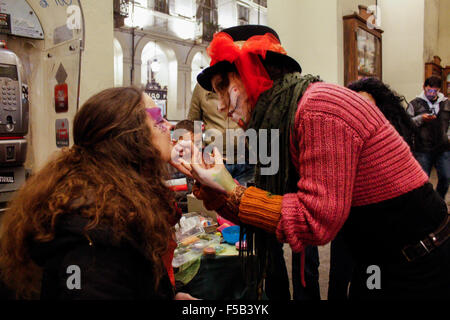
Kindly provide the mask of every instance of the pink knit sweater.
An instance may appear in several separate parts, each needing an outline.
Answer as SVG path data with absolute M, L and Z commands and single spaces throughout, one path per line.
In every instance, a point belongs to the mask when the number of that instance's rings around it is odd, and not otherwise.
M 283 195 L 282 215 L 277 228 L 277 236 L 280 241 L 289 243 L 294 252 L 302 251 L 306 245 L 323 245 L 332 240 L 347 218 L 351 207 L 372 204 L 397 197 L 421 186 L 428 181 L 428 177 L 414 158 L 408 146 L 379 110 L 378 108 L 356 93 L 340 86 L 322 83 L 315 83 L 308 88 L 300 101 L 295 119 L 296 132 L 291 138 L 290 153 L 300 176 L 297 193 L 291 193 Z

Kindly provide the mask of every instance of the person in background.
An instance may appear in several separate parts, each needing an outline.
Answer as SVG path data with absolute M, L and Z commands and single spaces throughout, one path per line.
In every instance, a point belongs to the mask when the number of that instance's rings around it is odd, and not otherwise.
M 178 140 L 189 140 L 193 142 L 195 138 L 200 139 L 201 139 L 201 133 L 198 134 L 196 138 L 194 135 L 194 122 L 193 120 L 185 119 L 187 120 L 182 120 L 177 123 L 174 127 L 174 131 L 175 130 L 181 129 L 186 130 L 186 133 L 180 136 Z
M 192 193 L 192 188 L 194 181 L 192 177 L 186 175 L 172 167 L 173 166 L 168 165 L 170 174 L 172 179 L 179 179 L 186 178 L 187 190 L 185 191 L 176 191 L 176 199 L 178 207 L 185 213 L 188 211 L 187 206 L 187 194 Z M 194 122 L 191 120 L 181 120 L 173 127 L 174 131 L 179 130 L 185 130 L 185 133 L 178 138 L 178 141 L 173 141 L 174 144 L 182 140 L 186 140 L 194 142 Z M 199 138 L 198 136 L 197 139 L 201 139 L 201 133 Z
M 211 130 L 217 130 L 222 134 L 223 140 L 223 155 L 226 160 L 227 146 L 231 138 L 227 133 L 227 129 L 234 130 L 239 129 L 239 124 L 229 120 L 226 113 L 217 111 L 222 111 L 218 98 L 216 93 L 205 90 L 200 85 L 196 84 L 192 97 L 188 117 L 189 120 L 197 121 L 201 121 L 204 123 L 206 131 Z M 227 169 L 230 173 L 240 184 L 245 185 L 249 182 L 253 181 L 255 169 L 255 165 L 248 163 L 248 150 L 246 150 L 246 155 L 240 155 L 242 156 L 246 156 L 245 163 L 237 163 L 238 157 L 237 152 L 237 143 L 235 143 L 233 152 L 234 152 L 234 161 L 229 161 L 225 160 Z
M 175 293 L 172 260 L 175 246 L 173 227 L 181 215 L 174 202 L 174 196 L 165 183 L 166 172 L 165 165 L 171 158 L 172 146 L 169 132 L 171 125 L 161 117 L 152 100 L 143 91 L 133 87 L 107 89 L 89 98 L 75 116 L 73 126 L 74 143 L 72 147 L 63 149 L 39 171 L 28 179 L 12 201 L 3 218 L 0 236 L 0 267 L 2 280 L 17 293 L 18 298 L 36 298 L 56 300 L 127 299 L 194 299 L 187 294 Z
M 415 147 L 414 154 L 417 159 L 429 177 L 432 169 L 435 166 L 438 178 L 436 189 L 440 196 L 444 199 L 448 190 L 450 179 L 450 144 L 447 133 L 449 127 L 450 115 L 450 101 L 440 91 L 443 82 L 438 77 L 432 76 L 425 80 L 421 94 L 411 101 L 408 106 L 407 110 L 418 129 L 418 133 L 415 139 Z

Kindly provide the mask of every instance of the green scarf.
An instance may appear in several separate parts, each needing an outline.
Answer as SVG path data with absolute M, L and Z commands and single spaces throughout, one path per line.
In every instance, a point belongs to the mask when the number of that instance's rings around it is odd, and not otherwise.
M 279 129 L 279 150 L 273 150 L 279 153 L 279 165 L 278 172 L 273 175 L 261 175 L 261 169 L 264 165 L 258 160 L 255 175 L 255 186 L 262 189 L 278 195 L 296 191 L 299 175 L 291 161 L 290 152 L 290 136 L 294 129 L 294 121 L 299 102 L 310 83 L 321 81 L 319 77 L 308 75 L 302 76 L 298 72 L 286 74 L 281 78 L 274 81 L 272 88 L 261 94 L 253 111 L 249 127 L 256 130 L 263 129 L 268 129 L 268 155 L 270 155 L 271 138 L 270 129 Z M 258 300 L 263 297 L 263 282 L 268 276 L 274 281 L 284 282 L 282 275 L 283 270 L 279 270 L 279 264 L 275 262 L 281 258 L 275 253 L 280 251 L 280 245 L 275 236 L 249 226 L 242 225 L 240 239 L 245 233 L 247 237 L 247 250 L 239 253 L 243 257 L 247 257 L 243 264 L 243 270 L 248 286 L 256 288 Z M 281 300 L 286 292 L 281 292 L 274 292 L 275 295 L 279 294 Z M 254 152 L 249 145 L 249 153 Z M 256 260 L 250 257 L 256 254 Z
M 279 169 L 277 173 L 273 175 L 261 175 L 261 168 L 265 166 L 268 167 L 272 164 L 263 165 L 258 161 L 255 174 L 255 186 L 262 189 L 278 195 L 282 195 L 286 193 L 295 191 L 299 177 L 291 160 L 290 153 L 290 136 L 293 131 L 294 121 L 299 102 L 303 94 L 311 83 L 321 81 L 320 77 L 309 75 L 302 76 L 297 72 L 287 74 L 283 77 L 274 81 L 272 88 L 261 94 L 253 111 L 249 127 L 256 130 L 267 129 L 268 133 L 268 152 L 270 155 L 271 136 L 270 129 L 279 129 Z

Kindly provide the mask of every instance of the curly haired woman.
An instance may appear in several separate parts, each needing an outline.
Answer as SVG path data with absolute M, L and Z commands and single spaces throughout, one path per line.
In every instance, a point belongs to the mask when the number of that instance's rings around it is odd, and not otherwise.
M 159 116 L 152 100 L 140 90 L 132 87 L 106 89 L 90 98 L 75 116 L 73 128 L 74 144 L 70 149 L 65 149 L 26 182 L 10 205 L 2 221 L 0 261 L 2 280 L 14 290 L 18 297 L 49 299 L 173 299 L 175 295 L 173 272 L 171 265 L 175 244 L 173 238 L 173 225 L 178 221 L 179 211 L 175 208 L 173 195 L 164 183 L 166 162 L 170 160 L 171 147 L 168 123 Z M 80 278 L 73 278 L 76 272 Z

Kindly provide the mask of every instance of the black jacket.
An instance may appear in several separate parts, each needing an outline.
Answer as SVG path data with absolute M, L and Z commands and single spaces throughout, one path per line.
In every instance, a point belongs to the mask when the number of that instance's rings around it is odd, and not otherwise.
M 154 279 L 152 272 L 152 264 L 132 241 L 124 241 L 120 244 L 113 244 L 111 231 L 108 227 L 92 229 L 86 234 L 83 229 L 88 220 L 77 214 L 67 214 L 57 225 L 55 239 L 49 242 L 33 242 L 31 246 L 31 256 L 34 261 L 43 268 L 43 273 L 41 293 L 41 299 L 62 300 L 72 300 L 117 299 L 123 300 L 136 299 L 174 299 L 174 290 L 166 273 L 160 281 L 160 285 L 155 292 Z M 80 289 L 73 286 L 76 282 L 76 272 L 71 265 L 79 270 Z
M 450 151 L 450 145 L 447 134 L 447 131 L 449 127 L 450 115 L 450 100 L 440 101 L 439 108 L 439 112 L 435 120 L 428 122 L 423 122 L 418 129 L 418 133 L 415 137 L 414 145 L 417 152 L 434 153 L 440 153 L 446 151 Z M 417 97 L 409 103 L 413 107 L 414 113 L 413 117 L 426 113 L 430 113 L 431 111 L 426 101 L 419 97 Z

